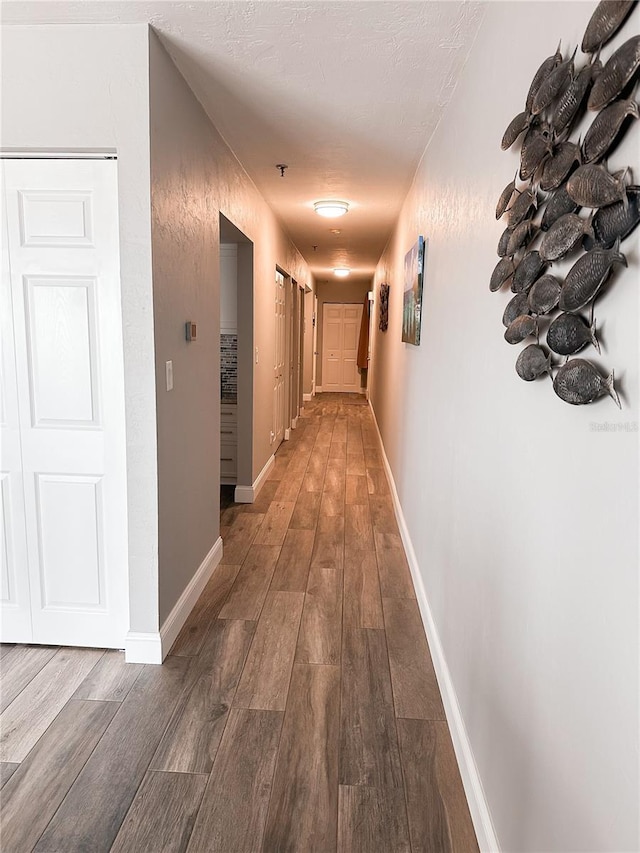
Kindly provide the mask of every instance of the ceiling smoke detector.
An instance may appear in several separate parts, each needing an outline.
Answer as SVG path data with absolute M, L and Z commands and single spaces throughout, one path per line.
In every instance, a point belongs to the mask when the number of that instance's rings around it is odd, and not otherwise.
M 347 278 L 350 274 L 350 268 L 334 268 L 333 272 L 336 277 L 341 278 Z
M 328 218 L 334 218 L 342 216 L 347 213 L 349 209 L 349 205 L 347 202 L 338 200 L 323 200 L 314 202 L 314 210 L 319 215 Z

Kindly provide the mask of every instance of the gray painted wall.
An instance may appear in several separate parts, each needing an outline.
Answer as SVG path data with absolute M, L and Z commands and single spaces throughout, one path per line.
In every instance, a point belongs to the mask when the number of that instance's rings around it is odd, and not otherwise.
M 150 87 L 155 343 L 157 368 L 160 616 L 161 624 L 219 536 L 219 211 L 253 242 L 255 342 L 259 362 L 253 365 L 253 480 L 258 475 L 273 451 L 269 436 L 272 427 L 275 269 L 277 264 L 303 283 L 311 278 L 307 266 L 281 230 L 273 214 L 205 114 L 155 34 L 150 35 Z M 184 340 L 184 321 L 197 321 L 199 341 L 189 344 Z M 164 366 L 167 359 L 174 361 L 174 390 L 166 393 Z M 239 361 L 239 386 L 241 382 L 243 366 Z M 239 276 L 245 262 L 239 257 Z
M 602 329 L 603 355 L 585 349 L 585 357 L 616 371 L 625 407 L 620 412 L 609 397 L 584 408 L 567 405 L 555 396 L 548 378 L 525 384 L 513 369 L 519 349 L 505 343 L 501 318 L 509 293 L 490 294 L 487 281 L 497 260 L 495 248 L 504 224 L 495 222 L 497 197 L 516 171 L 518 153 L 500 151 L 501 133 L 522 106 L 534 71 L 561 39 L 565 52 L 579 43 L 595 3 L 487 3 L 484 21 L 452 99 L 425 154 L 375 279 L 391 283 L 389 331 L 374 336 L 372 399 L 419 566 L 419 584 L 429 604 L 500 844 L 503 851 L 638 851 L 638 649 L 638 337 L 640 230 L 623 244 L 631 268 L 617 272 L 615 282 L 597 302 L 595 315 Z M 401 344 L 403 257 L 420 233 L 428 238 L 421 347 Z M 610 168 L 640 167 L 640 126 L 636 123 L 610 159 Z M 625 38 L 640 32 L 640 8 L 636 8 L 619 37 L 602 52 L 605 60 Z M 562 276 L 567 266 L 559 264 L 552 271 Z

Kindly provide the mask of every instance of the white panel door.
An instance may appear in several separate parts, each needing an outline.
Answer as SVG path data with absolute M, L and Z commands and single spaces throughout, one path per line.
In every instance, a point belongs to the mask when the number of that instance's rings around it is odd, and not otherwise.
M 360 378 L 357 366 L 357 356 L 363 305 L 343 305 L 343 335 L 342 358 L 342 390 L 358 393 L 360 389 Z
M 3 164 L 6 201 L 9 259 L 28 558 L 20 573 L 28 572 L 33 642 L 122 648 L 128 625 L 128 597 L 124 378 L 119 268 L 116 163 L 112 161 L 7 160 Z M 2 640 L 13 639 L 5 634 L 4 617 Z
M 32 639 L 30 592 L 27 564 L 27 544 L 20 431 L 11 285 L 8 249 L 8 238 L 3 178 L 2 202 L 0 320 L 1 325 L 0 400 L 0 577 L 1 638 L 27 643 Z
M 285 370 L 286 354 L 286 298 L 285 279 L 283 275 L 276 271 L 275 284 L 275 337 L 274 360 L 274 383 L 273 416 L 274 420 L 273 435 L 276 446 L 280 444 L 284 437 L 285 408 L 286 402 L 285 396 L 286 376 Z
M 323 310 L 323 346 L 322 391 L 351 392 L 360 393 L 360 379 L 357 366 L 357 353 L 362 313 L 362 305 L 354 304 L 339 304 L 325 303 Z

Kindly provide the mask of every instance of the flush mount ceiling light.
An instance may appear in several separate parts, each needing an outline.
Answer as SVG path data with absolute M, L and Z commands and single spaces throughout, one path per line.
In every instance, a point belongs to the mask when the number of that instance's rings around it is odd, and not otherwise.
M 327 218 L 334 218 L 342 216 L 347 213 L 349 209 L 349 205 L 347 202 L 338 200 L 323 200 L 314 202 L 314 209 L 317 214 Z
M 334 268 L 333 272 L 335 276 L 341 278 L 347 278 L 350 274 L 350 268 Z

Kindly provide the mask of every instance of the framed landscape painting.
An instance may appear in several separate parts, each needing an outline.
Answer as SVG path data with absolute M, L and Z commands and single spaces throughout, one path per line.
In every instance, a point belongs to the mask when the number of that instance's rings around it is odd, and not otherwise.
M 420 342 L 422 294 L 423 288 L 425 244 L 424 238 L 420 236 L 415 244 L 405 256 L 404 269 L 403 315 L 402 334 L 402 341 L 417 346 Z

